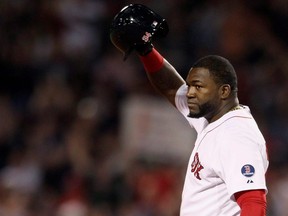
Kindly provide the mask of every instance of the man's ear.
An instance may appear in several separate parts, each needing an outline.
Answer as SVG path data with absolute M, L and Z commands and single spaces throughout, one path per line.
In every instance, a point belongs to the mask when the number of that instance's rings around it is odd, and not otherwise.
M 224 84 L 221 86 L 220 87 L 219 91 L 221 99 L 225 100 L 226 99 L 230 96 L 231 92 L 231 86 L 228 84 Z

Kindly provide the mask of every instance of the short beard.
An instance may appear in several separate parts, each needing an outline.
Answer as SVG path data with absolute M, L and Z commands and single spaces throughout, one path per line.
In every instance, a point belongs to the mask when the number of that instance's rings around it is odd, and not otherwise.
M 212 117 L 212 116 L 215 111 L 215 107 L 211 102 L 207 102 L 201 105 L 199 105 L 199 112 L 197 113 L 191 113 L 191 111 L 188 115 L 188 117 L 193 118 L 199 118 L 203 117 L 208 118 Z

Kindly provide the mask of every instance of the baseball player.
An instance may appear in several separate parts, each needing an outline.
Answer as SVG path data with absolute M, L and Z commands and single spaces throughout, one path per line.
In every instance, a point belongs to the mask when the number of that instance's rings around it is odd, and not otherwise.
M 237 95 L 237 77 L 233 67 L 227 59 L 214 55 L 206 56 L 200 59 L 192 66 L 185 80 L 180 76 L 174 68 L 152 45 L 152 39 L 165 36 L 168 32 L 167 21 L 147 7 L 137 4 L 131 4 L 122 9 L 115 17 L 111 26 L 111 41 L 123 53 L 125 59 L 133 50 L 137 52 L 152 85 L 178 109 L 197 132 L 197 139 L 189 160 L 182 195 L 182 199 L 180 211 L 180 216 L 266 216 L 266 197 L 267 189 L 265 179 L 268 163 L 265 141 L 248 107 L 240 104 Z

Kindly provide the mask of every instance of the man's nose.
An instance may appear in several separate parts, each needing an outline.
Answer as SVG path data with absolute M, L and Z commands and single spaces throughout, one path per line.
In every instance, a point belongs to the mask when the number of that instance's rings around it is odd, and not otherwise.
M 191 87 L 188 87 L 186 95 L 188 98 L 191 97 L 195 97 L 195 88 L 193 86 L 189 86 Z

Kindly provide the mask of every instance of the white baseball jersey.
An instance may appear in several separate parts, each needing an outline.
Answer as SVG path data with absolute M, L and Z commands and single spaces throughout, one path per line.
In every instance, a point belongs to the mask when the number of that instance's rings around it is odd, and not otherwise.
M 186 98 L 187 86 L 183 84 L 178 91 L 175 100 L 177 109 L 184 115 L 190 124 L 197 132 L 197 137 L 194 148 L 190 157 L 185 180 L 182 196 L 182 200 L 180 212 L 180 216 L 240 216 L 240 208 L 234 198 L 233 194 L 240 191 L 255 189 L 265 189 L 267 193 L 265 178 L 265 174 L 268 167 L 268 162 L 265 141 L 248 107 L 242 109 L 231 111 L 227 113 L 219 119 L 209 124 L 205 118 L 196 119 L 187 117 L 189 111 Z

